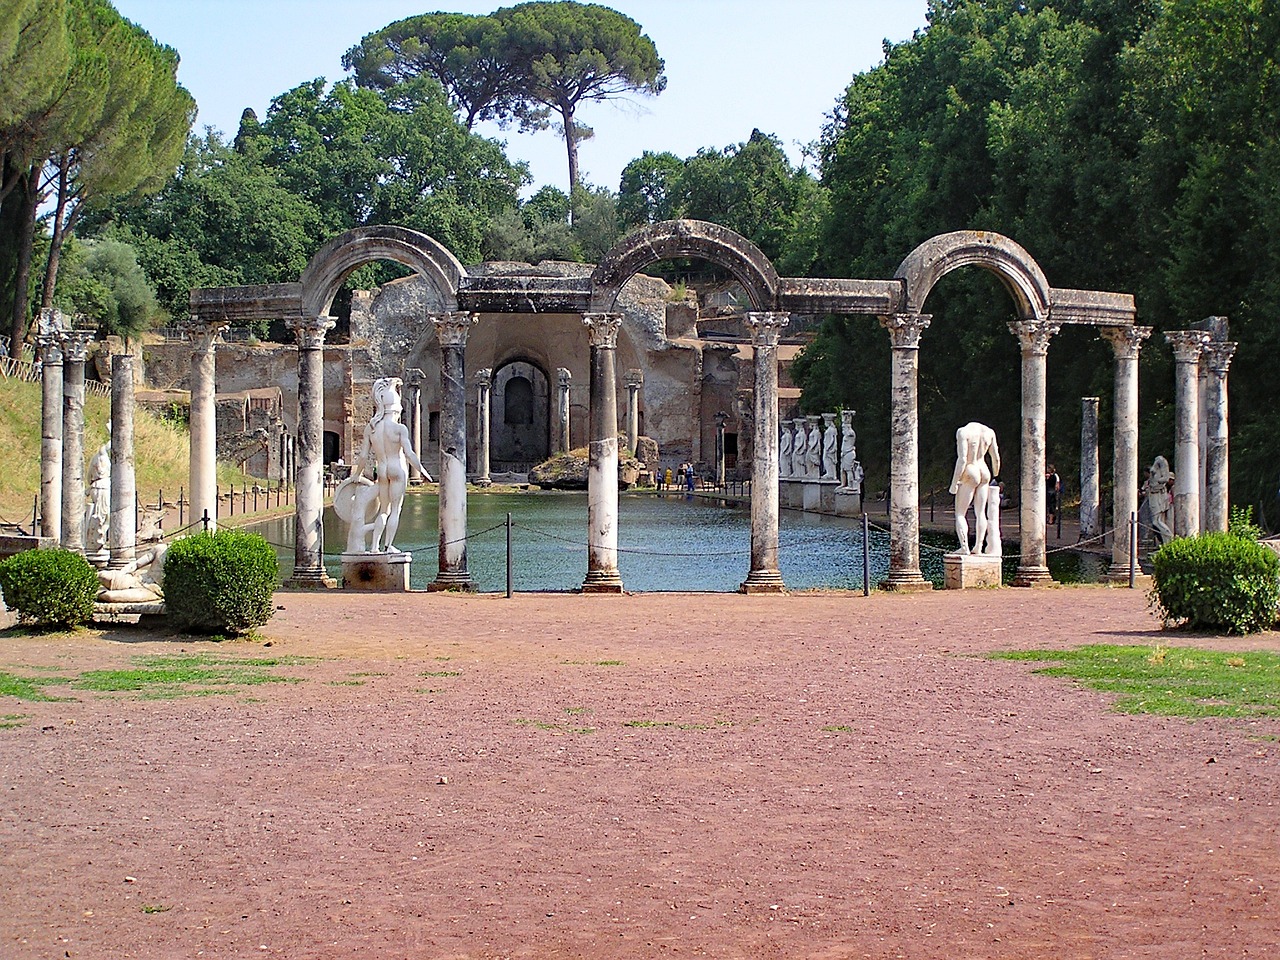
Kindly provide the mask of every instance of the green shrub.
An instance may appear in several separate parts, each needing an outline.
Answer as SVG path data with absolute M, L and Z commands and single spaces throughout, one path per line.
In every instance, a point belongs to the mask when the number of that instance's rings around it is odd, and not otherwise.
M 1148 599 L 1166 626 L 1179 625 L 1195 629 L 1223 630 L 1240 634 L 1269 629 L 1275 625 L 1280 594 L 1280 557 L 1253 539 L 1231 533 L 1213 532 L 1194 537 L 1178 538 L 1163 546 L 1152 556 L 1154 585 Z
M 265 624 L 274 613 L 273 594 L 278 582 L 278 562 L 272 547 L 260 536 L 233 530 L 221 530 L 214 534 L 202 533 L 174 542 L 166 554 L 164 585 L 167 615 L 178 629 L 202 633 L 243 634 Z
M 94 600 L 99 588 L 97 573 L 83 556 L 69 550 L 55 549 L 51 550 L 29 550 L 17 554 L 0 563 L 0 586 L 6 606 L 16 612 L 19 622 L 65 628 L 86 624 L 92 616 Z

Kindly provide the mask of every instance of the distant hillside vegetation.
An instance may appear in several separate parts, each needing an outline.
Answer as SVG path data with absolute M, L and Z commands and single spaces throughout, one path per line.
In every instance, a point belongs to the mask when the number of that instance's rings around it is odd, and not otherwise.
M 39 491 L 41 423 L 41 394 L 39 385 L 0 377 L 0 456 L 4 457 L 0 475 L 0 522 L 30 522 L 33 503 Z M 167 499 L 174 500 L 179 490 L 188 486 L 189 435 L 186 430 L 139 409 L 135 421 L 135 464 L 137 488 L 144 503 L 154 502 L 159 491 L 163 490 Z M 86 423 L 85 462 L 107 438 L 106 427 L 110 406 L 108 397 L 86 397 Z M 242 480 L 242 472 L 232 467 L 219 465 L 219 484 L 228 484 Z

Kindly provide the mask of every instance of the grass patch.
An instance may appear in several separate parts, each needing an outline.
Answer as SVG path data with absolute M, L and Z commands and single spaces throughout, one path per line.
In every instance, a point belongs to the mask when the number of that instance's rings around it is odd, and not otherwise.
M 374 671 L 363 671 L 359 672 L 351 673 L 351 677 L 356 678 L 375 677 L 388 676 L 388 672 Z
M 348 679 L 346 680 L 338 680 L 328 681 L 326 685 L 353 687 L 359 687 L 365 685 L 365 681 L 358 679 Z
M 12 729 L 22 726 L 26 718 L 24 714 L 6 714 L 0 716 L 0 729 Z
M 418 675 L 425 678 L 449 678 L 462 676 L 460 671 L 424 671 Z
M 595 666 L 624 666 L 624 661 L 620 660 L 600 660 L 595 662 Z
M 568 715 L 582 715 L 589 714 L 592 712 L 590 708 L 586 707 L 569 707 L 564 709 L 564 712 Z
M 1205 650 L 1186 647 L 1091 645 L 1068 651 L 1027 650 L 991 654 L 994 659 L 1053 663 L 1033 671 L 1038 674 L 1071 678 L 1092 689 L 1116 695 L 1115 710 L 1126 713 L 1144 713 L 1191 718 L 1206 717 L 1280 717 L 1280 655 L 1268 652 L 1237 653 Z
M 852 727 L 848 725 L 829 725 L 821 728 L 823 732 L 843 733 L 848 732 L 852 732 Z
M 145 904 L 141 907 L 141 911 L 145 914 L 156 914 L 169 911 L 171 907 L 167 905 L 157 904 Z
M 9 696 L 20 700 L 33 701 L 55 701 L 65 699 L 46 694 L 40 687 L 57 683 L 65 684 L 69 681 L 65 677 L 22 677 L 6 672 L 0 671 L 0 696 Z

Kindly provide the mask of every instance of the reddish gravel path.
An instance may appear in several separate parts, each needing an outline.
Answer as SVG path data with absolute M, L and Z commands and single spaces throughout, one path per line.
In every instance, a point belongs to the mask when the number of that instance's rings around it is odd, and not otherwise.
M 0 669 L 25 676 L 127 665 L 138 654 L 208 651 L 230 656 L 303 655 L 322 658 L 277 670 L 304 682 L 244 688 L 234 695 L 158 701 L 74 691 L 75 701 L 31 702 L 0 696 L 0 713 L 20 724 L 0 731 L 0 958 L 166 958 L 749 957 L 772 958 L 1231 958 L 1280 956 L 1279 721 L 1184 721 L 1113 714 L 1105 696 L 1032 673 L 1032 665 L 971 656 L 992 649 L 1105 642 L 1280 648 L 1277 634 L 1242 641 L 1161 636 L 1138 591 L 1068 588 L 896 596 L 801 595 L 775 598 L 701 595 L 356 598 L 281 594 L 270 643 L 215 644 L 130 632 L 0 640 Z

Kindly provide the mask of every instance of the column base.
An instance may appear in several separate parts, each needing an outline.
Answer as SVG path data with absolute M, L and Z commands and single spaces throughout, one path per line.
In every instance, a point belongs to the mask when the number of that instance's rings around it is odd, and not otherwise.
M 327 574 L 327 572 L 322 568 L 318 570 L 296 570 L 292 576 L 283 582 L 282 586 L 286 589 L 297 590 L 320 590 L 335 589 L 339 586 L 337 580 Z
M 780 594 L 786 592 L 785 584 L 779 570 L 751 570 L 746 579 L 738 588 L 738 592 L 746 595 L 757 594 Z
M 491 486 L 493 482 L 491 478 L 487 476 L 483 477 L 478 477 L 471 481 L 472 485 L 482 488 Z
M 922 576 L 919 571 L 909 571 L 891 572 L 886 580 L 880 584 L 880 589 L 891 592 L 906 593 L 927 592 L 933 590 L 933 584 Z
M 597 570 L 589 571 L 580 590 L 584 594 L 620 594 L 624 592 L 621 579 L 616 569 L 609 570 Z
M 435 580 L 428 584 L 427 592 L 444 592 L 448 591 L 473 593 L 477 591 L 476 585 L 466 570 L 456 571 L 447 571 L 441 570 Z
M 1036 565 L 1020 565 L 1010 585 L 1018 587 L 1030 587 L 1052 585 L 1054 581 L 1047 567 Z
M 1119 587 L 1128 587 L 1130 577 L 1128 563 L 1121 565 L 1113 565 L 1107 570 L 1106 581 L 1109 585 Z M 1134 581 L 1135 587 L 1149 587 L 1153 582 L 1151 576 L 1143 572 L 1140 565 L 1135 570 Z

